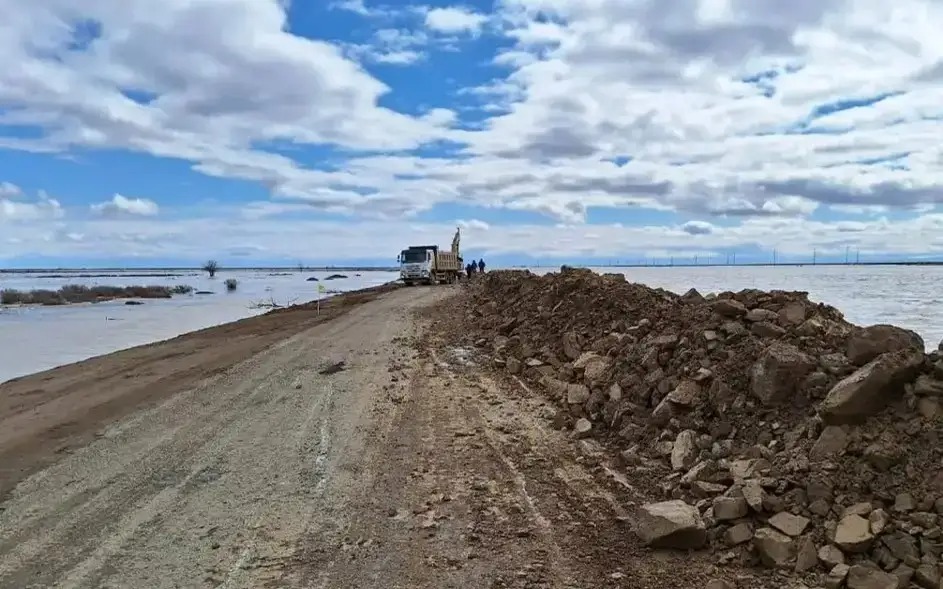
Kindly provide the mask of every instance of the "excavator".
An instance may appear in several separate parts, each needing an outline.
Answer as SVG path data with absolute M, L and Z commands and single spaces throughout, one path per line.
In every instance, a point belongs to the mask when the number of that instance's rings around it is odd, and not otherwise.
M 400 266 L 400 277 L 407 286 L 419 284 L 448 284 L 456 282 L 464 271 L 464 263 L 460 253 L 460 228 L 456 229 L 449 252 L 441 251 L 437 245 L 427 245 L 411 246 L 401 251 L 397 259 Z

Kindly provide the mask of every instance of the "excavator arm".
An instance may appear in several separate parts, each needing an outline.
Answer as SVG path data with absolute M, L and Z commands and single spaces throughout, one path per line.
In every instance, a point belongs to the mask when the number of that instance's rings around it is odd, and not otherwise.
M 460 228 L 457 228 L 456 233 L 452 241 L 451 252 L 457 255 L 459 254 L 460 238 Z

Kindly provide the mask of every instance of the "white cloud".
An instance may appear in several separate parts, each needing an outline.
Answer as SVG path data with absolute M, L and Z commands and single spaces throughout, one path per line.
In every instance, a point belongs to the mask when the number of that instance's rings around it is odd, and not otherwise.
M 425 23 L 428 28 L 441 33 L 464 33 L 477 34 L 488 19 L 487 16 L 474 12 L 462 7 L 448 7 L 444 8 L 432 8 L 425 14 Z
M 156 216 L 159 212 L 159 207 L 154 201 L 142 198 L 130 198 L 116 193 L 111 200 L 100 203 L 94 204 L 90 206 L 91 211 L 99 216 L 112 218 L 126 216 Z
M 468 220 L 461 220 L 457 221 L 457 225 L 462 228 L 471 230 L 476 231 L 486 231 L 490 229 L 490 225 L 483 221 L 476 219 L 472 219 Z
M 44 191 L 40 190 L 34 199 L 27 198 L 19 188 L 9 183 L 3 183 L 0 187 L 5 190 L 0 191 L 0 223 L 13 222 L 29 222 L 44 221 L 59 219 L 64 216 L 64 211 L 59 201 L 51 197 Z M 5 228 L 6 233 L 10 228 Z
M 0 198 L 11 199 L 22 195 L 22 191 L 20 187 L 12 183 L 4 181 L 5 182 L 0 182 Z

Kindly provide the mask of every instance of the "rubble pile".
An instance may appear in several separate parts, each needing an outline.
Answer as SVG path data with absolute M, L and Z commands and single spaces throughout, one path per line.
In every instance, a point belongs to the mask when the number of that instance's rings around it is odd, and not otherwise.
M 636 516 L 638 538 L 655 548 L 714 549 L 718 563 L 774 567 L 819 587 L 879 588 L 908 587 L 939 588 L 943 539 L 943 447 L 940 443 L 943 390 L 943 362 L 936 351 L 926 355 L 923 340 L 911 331 L 884 325 L 861 328 L 846 322 L 839 310 L 809 301 L 806 293 L 750 290 L 704 296 L 692 290 L 683 296 L 627 282 L 623 276 L 566 268 L 541 277 L 527 272 L 492 272 L 481 277 L 463 299 L 464 333 L 502 370 L 520 377 L 551 398 L 560 409 L 553 423 L 579 437 L 594 437 L 621 459 L 632 482 L 649 495 Z

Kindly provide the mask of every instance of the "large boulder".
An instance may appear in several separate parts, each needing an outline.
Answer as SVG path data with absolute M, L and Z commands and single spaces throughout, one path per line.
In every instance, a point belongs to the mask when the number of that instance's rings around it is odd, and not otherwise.
M 674 444 L 671 456 L 671 462 L 673 470 L 683 472 L 689 470 L 694 464 L 698 456 L 697 435 L 695 431 L 691 430 L 684 430 L 678 434 Z
M 716 313 L 722 317 L 735 318 L 741 317 L 747 314 L 747 308 L 741 303 L 733 299 L 723 298 L 716 300 L 710 304 L 711 309 Z
M 848 589 L 898 589 L 898 578 L 875 567 L 862 565 L 855 565 L 850 568 L 847 574 L 846 583 Z
M 751 377 L 751 389 L 754 395 L 762 402 L 767 405 L 775 405 L 786 401 L 792 398 L 807 375 L 815 369 L 815 362 L 793 345 L 780 342 L 776 342 L 766 348 L 752 368 Z
M 924 342 L 920 336 L 914 332 L 896 326 L 880 324 L 863 328 L 852 334 L 848 341 L 847 348 L 847 355 L 850 361 L 856 365 L 861 366 L 873 360 L 884 353 L 912 349 L 924 351 L 925 347 Z
M 783 567 L 787 566 L 792 558 L 794 550 L 793 540 L 789 537 L 771 528 L 762 528 L 756 531 L 753 540 L 754 545 L 763 564 L 770 567 Z
M 840 548 L 846 552 L 856 553 L 865 552 L 870 548 L 875 538 L 871 531 L 869 521 L 857 514 L 851 514 L 843 517 L 838 524 L 835 534 L 835 542 Z
M 911 348 L 883 354 L 841 381 L 832 388 L 820 406 L 819 413 L 827 424 L 838 424 L 858 422 L 878 412 L 890 402 L 901 397 L 904 391 L 904 385 L 914 379 L 924 360 L 923 349 Z
M 649 546 L 663 548 L 694 549 L 702 547 L 707 541 L 707 534 L 705 525 L 696 507 L 690 505 L 680 500 L 674 500 L 657 503 L 645 504 L 640 508 L 636 531 L 639 537 Z

